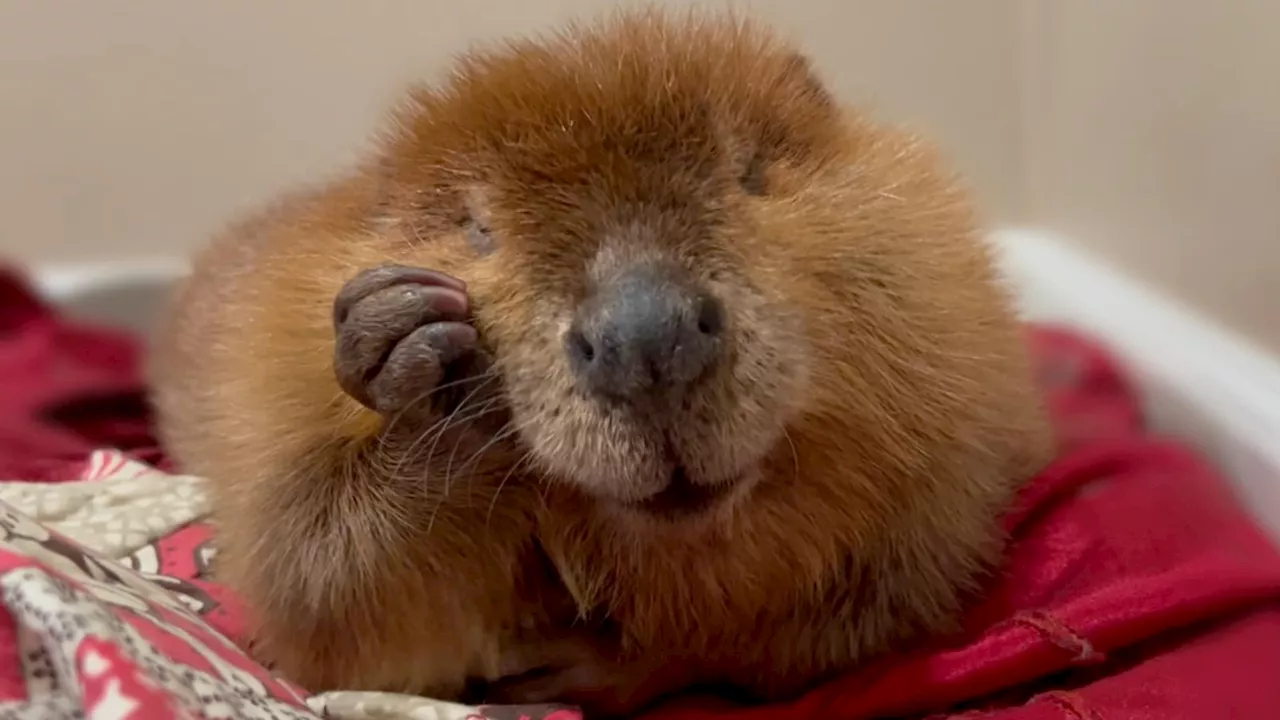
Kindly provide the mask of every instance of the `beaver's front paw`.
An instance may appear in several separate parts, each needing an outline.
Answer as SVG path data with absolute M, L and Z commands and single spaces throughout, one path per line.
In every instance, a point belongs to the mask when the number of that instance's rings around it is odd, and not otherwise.
M 471 356 L 477 346 L 477 331 L 468 323 L 469 303 L 464 282 L 431 270 L 395 265 L 384 265 L 360 272 L 339 291 L 333 306 L 336 337 L 334 367 L 341 389 L 366 406 L 383 414 L 401 413 L 412 408 L 439 409 L 443 398 L 437 397 L 451 368 Z

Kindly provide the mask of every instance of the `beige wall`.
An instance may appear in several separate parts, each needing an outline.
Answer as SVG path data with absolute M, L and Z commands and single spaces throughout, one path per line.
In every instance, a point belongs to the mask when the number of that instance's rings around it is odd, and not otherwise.
M 1280 4 L 1270 0 L 1029 0 L 1023 6 L 1027 215 L 1061 232 L 1280 352 Z
M 939 136 L 978 189 L 993 222 L 1039 222 L 1055 228 L 1280 349 L 1280 304 L 1270 286 L 1280 284 L 1280 86 L 1273 78 L 1280 61 L 1280 7 L 1269 0 L 964 0 L 756 0 L 750 4 L 804 41 L 837 91 Z M 288 184 L 333 170 L 352 157 L 404 83 L 431 74 L 470 40 L 552 24 L 570 15 L 616 4 L 610 0 L 376 0 L 222 0 L 216 3 L 163 0 L 13 0 L 0 8 L 0 254 L 29 262 L 77 261 L 133 255 L 186 254 L 234 213 Z
M 471 39 L 551 25 L 573 13 L 612 7 L 612 0 L 469 0 L 465 3 L 440 0 L 221 0 L 212 3 L 163 0 L 12 0 L 0 4 L 0 159 L 0 239 L 24 259 L 61 260 L 190 250 L 235 211 L 294 181 L 328 171 L 351 158 L 405 83 L 436 71 Z M 909 119 L 943 137 L 999 214 L 1013 213 L 1018 204 L 1013 25 L 1006 0 L 970 0 L 962 4 L 921 0 L 761 0 L 754 5 L 804 40 L 841 93 L 872 99 L 886 115 Z

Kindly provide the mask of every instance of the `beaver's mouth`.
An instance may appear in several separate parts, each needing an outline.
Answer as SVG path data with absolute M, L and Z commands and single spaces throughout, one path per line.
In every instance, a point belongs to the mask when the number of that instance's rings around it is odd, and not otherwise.
M 736 484 L 736 480 L 711 485 L 697 484 L 690 480 L 684 467 L 678 465 L 673 472 L 667 486 L 657 493 L 632 504 L 635 509 L 658 516 L 671 517 L 682 517 L 696 515 L 708 511 L 727 495 Z

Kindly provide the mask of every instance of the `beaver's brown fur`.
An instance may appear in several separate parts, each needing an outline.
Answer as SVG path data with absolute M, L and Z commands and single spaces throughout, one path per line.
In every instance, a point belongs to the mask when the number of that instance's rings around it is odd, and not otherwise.
M 786 695 L 919 635 L 953 629 L 966 593 L 1002 550 L 998 519 L 1020 484 L 1047 460 L 1046 430 L 1015 321 L 976 226 L 971 204 L 925 143 L 840 107 L 797 52 L 758 24 L 716 15 L 681 16 L 645 11 L 469 53 L 440 86 L 416 90 L 367 164 L 323 187 L 293 195 L 224 234 L 198 259 L 157 348 L 155 383 L 163 437 L 185 470 L 211 478 L 220 540 L 219 573 L 255 611 L 254 652 L 309 689 L 390 689 L 456 697 L 466 682 L 562 661 L 571 666 L 557 678 L 505 685 L 505 698 L 582 700 L 605 712 L 629 711 L 659 694 L 693 682 L 726 683 L 763 698 Z M 440 422 L 379 415 L 341 390 L 334 373 L 333 298 L 359 271 L 390 262 L 440 271 L 465 281 L 487 368 L 443 435 Z M 723 302 L 728 359 L 655 426 L 576 392 L 562 340 L 575 309 L 593 286 L 620 268 L 651 258 L 678 265 Z M 675 462 L 698 484 L 737 483 L 714 507 L 675 518 L 631 504 L 666 483 Z M 477 418 L 485 412 L 506 421 L 499 433 Z

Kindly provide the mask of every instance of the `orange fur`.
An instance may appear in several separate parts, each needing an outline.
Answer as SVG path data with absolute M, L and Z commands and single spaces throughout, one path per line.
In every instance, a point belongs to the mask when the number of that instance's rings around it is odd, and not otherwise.
M 541 39 L 520 40 L 464 56 L 446 83 L 413 92 L 375 155 L 361 169 L 324 187 L 290 197 L 214 241 L 180 296 L 156 357 L 156 391 L 163 436 L 186 470 L 212 478 L 220 541 L 219 572 L 255 609 L 257 651 L 306 686 L 395 689 L 454 696 L 470 676 L 493 677 L 527 632 L 551 644 L 579 616 L 606 621 L 608 681 L 622 688 L 599 706 L 621 712 L 689 681 L 729 683 L 766 698 L 785 695 L 920 635 L 952 630 L 964 598 L 1001 552 L 998 518 L 1021 483 L 1048 459 L 1047 433 L 1013 315 L 979 236 L 968 198 L 920 140 L 874 124 L 831 99 L 802 56 L 758 25 L 736 18 L 638 11 Z M 709 484 L 749 476 L 734 497 L 700 518 L 672 521 L 627 511 L 613 501 L 644 493 L 664 471 L 644 432 L 574 396 L 559 342 L 564 323 L 593 278 L 646 254 L 677 259 L 726 301 L 734 362 L 683 407 L 668 432 L 693 474 Z M 510 438 L 490 443 L 465 434 L 427 450 L 383 444 L 386 423 L 342 394 L 333 378 L 330 308 L 335 293 L 357 270 L 391 260 L 447 272 L 467 280 L 483 341 L 498 359 L 496 379 L 513 416 Z M 499 246 L 492 254 L 475 253 L 460 222 L 483 220 Z M 677 671 L 636 680 L 664 662 Z

